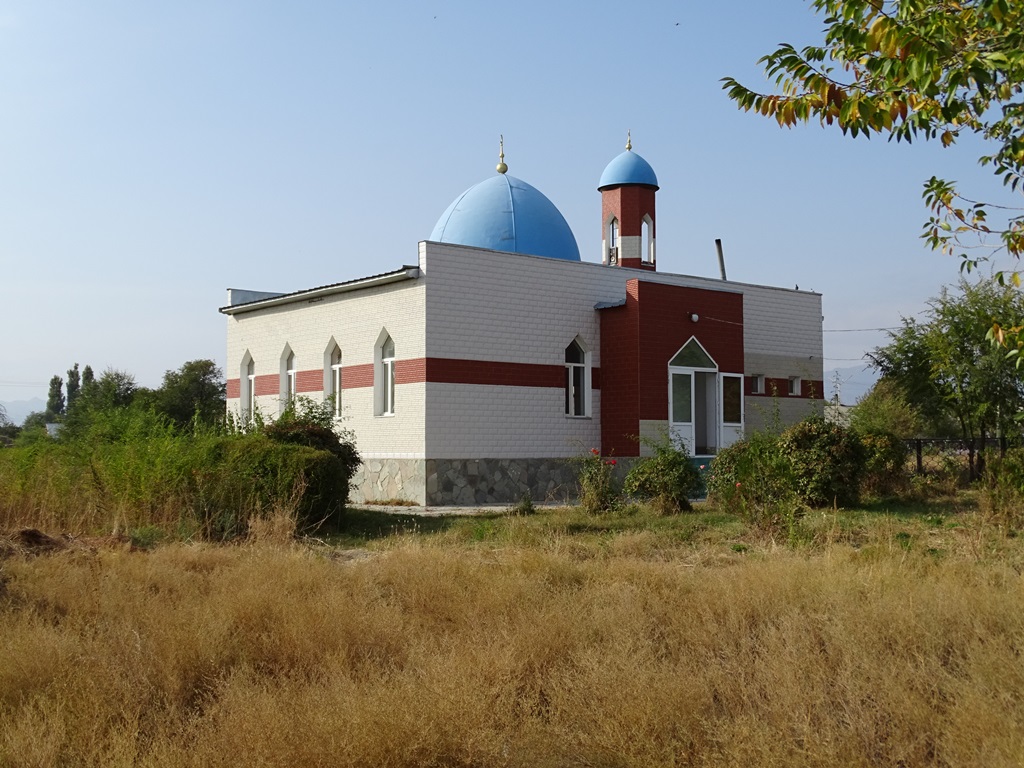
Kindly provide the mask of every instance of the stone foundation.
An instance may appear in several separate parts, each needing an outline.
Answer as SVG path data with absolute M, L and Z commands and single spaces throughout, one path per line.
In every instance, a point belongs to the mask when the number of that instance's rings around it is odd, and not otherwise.
M 427 503 L 425 496 L 425 467 L 427 463 L 424 459 L 372 459 L 365 459 L 351 480 L 350 493 L 350 503 L 376 503 L 395 500 L 402 500 L 416 503 L 421 505 Z
M 514 504 L 527 495 L 535 502 L 563 502 L 575 498 L 577 491 L 575 468 L 571 461 L 564 459 L 435 459 L 426 461 L 426 504 L 439 506 L 456 505 L 461 506 L 505 503 Z

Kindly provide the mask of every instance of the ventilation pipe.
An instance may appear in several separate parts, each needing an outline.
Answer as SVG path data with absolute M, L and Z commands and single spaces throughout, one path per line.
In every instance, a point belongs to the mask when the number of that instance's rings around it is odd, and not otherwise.
M 721 277 L 722 281 L 727 281 L 726 271 L 722 241 L 720 238 L 716 238 L 715 240 Z

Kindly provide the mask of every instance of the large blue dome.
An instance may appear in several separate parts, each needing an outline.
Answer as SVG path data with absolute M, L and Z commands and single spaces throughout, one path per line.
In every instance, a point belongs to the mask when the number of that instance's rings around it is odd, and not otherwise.
M 659 187 L 656 175 L 650 164 L 643 158 L 630 150 L 623 152 L 611 161 L 606 167 L 600 179 L 598 191 L 608 187 L 623 185 L 643 185 L 658 189 Z
M 455 199 L 438 220 L 429 238 L 431 241 L 472 246 L 494 250 L 576 261 L 580 260 L 579 250 L 574 236 L 563 216 L 549 199 L 529 184 L 506 174 L 498 174 L 472 187 Z

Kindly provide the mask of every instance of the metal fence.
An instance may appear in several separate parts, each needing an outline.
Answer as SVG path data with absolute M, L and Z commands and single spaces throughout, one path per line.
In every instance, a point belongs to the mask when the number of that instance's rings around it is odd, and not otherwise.
M 1020 438 L 995 437 L 991 438 L 954 439 L 944 438 L 914 438 L 903 441 L 916 458 L 916 474 L 923 474 L 929 470 L 929 459 L 953 454 L 963 456 L 967 461 L 967 465 L 971 480 L 979 477 L 984 468 L 986 456 L 998 455 L 1002 459 L 1009 447 L 1018 447 L 1022 444 Z

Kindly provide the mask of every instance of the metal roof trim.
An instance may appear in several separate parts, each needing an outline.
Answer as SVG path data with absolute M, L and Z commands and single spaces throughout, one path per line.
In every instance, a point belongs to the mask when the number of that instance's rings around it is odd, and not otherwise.
M 218 311 L 227 315 L 232 315 L 302 301 L 320 298 L 330 295 L 364 289 L 417 278 L 421 277 L 421 271 L 418 266 L 407 266 L 395 271 L 324 286 L 283 294 L 273 298 L 258 300 L 246 303 L 221 307 Z

